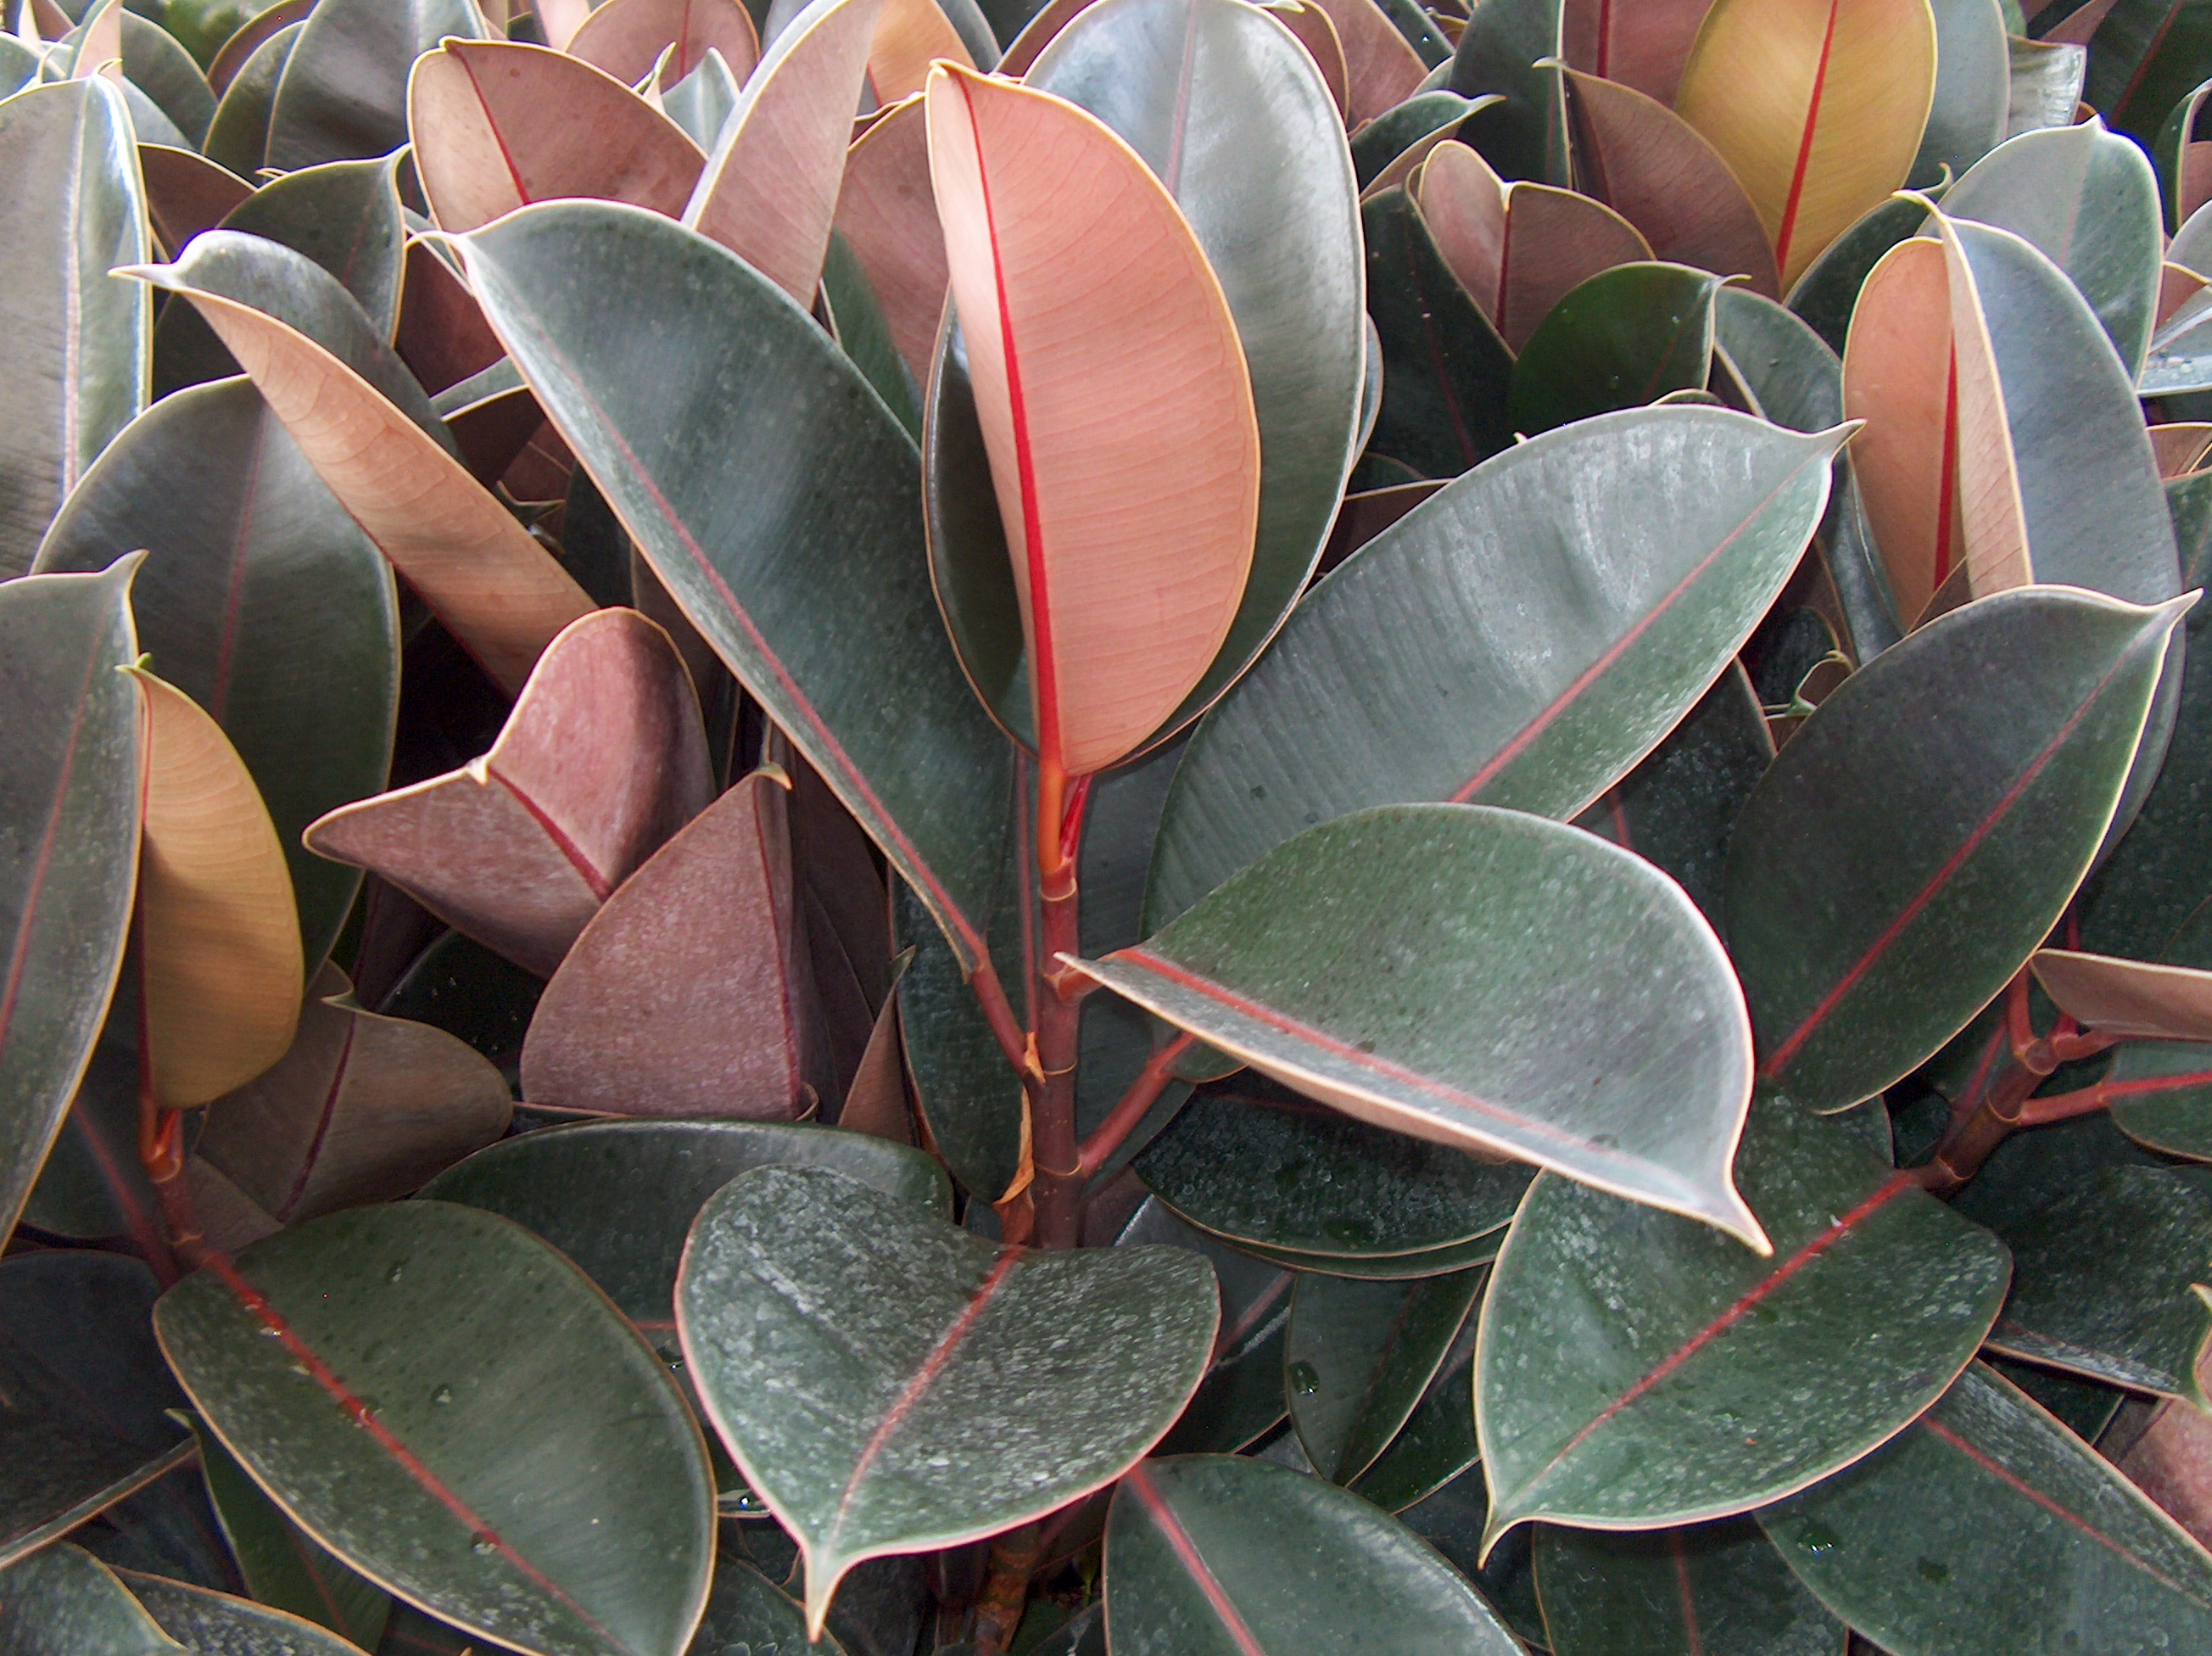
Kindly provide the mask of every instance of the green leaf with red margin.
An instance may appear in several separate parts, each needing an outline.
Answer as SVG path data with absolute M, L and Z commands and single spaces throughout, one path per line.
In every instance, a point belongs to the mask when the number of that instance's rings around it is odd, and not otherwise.
M 1082 971 L 1297 1091 L 1372 1123 L 1486 1154 L 1514 1156 L 1721 1227 L 1763 1251 L 1765 1239 L 1727 1175 L 1749 1094 L 1748 1031 L 1733 977 L 1711 930 L 1678 886 L 1640 859 L 1563 825 L 1493 807 L 1447 805 L 1382 806 L 1324 824 L 1280 846 L 1141 945 L 1079 966 Z M 1590 939 L 1607 941 L 1593 961 Z
M 1470 1314 L 1487 1274 L 1480 1266 L 1452 1273 L 1406 1281 L 1364 1281 L 1310 1274 L 1301 1275 L 1295 1289 L 1285 1352 L 1291 1417 L 1298 1439 L 1316 1473 L 1345 1486 L 1370 1466 L 1410 1416 Z
M 183 1402 L 152 1338 L 149 1316 L 160 1288 L 149 1269 L 134 1258 L 90 1251 L 53 1250 L 14 1257 L 0 1265 L 0 1568 L 27 1554 L 190 1458 L 190 1440 L 165 1412 Z
M 1036 1519 L 1113 1482 L 1165 1434 L 1204 1375 L 1219 1318 L 1212 1270 L 1199 1256 L 1171 1247 L 1035 1252 L 995 1246 L 826 1170 L 768 1167 L 744 1173 L 708 1203 L 695 1225 L 678 1284 L 678 1320 L 687 1363 L 715 1426 L 747 1480 L 802 1548 L 809 1633 L 818 1634 L 838 1580 L 866 1558 L 953 1545 Z
M 103 1656 L 184 1656 L 184 1647 L 169 1639 L 107 1568 L 76 1546 L 65 1543 L 37 1552 L 0 1572 L 0 1627 L 6 1628 L 6 1656 L 79 1656 L 95 1649 Z
M 1372 1464 L 1349 1486 L 1354 1493 L 1395 1513 L 1402 1513 L 1455 1480 L 1480 1460 L 1473 1403 L 1473 1375 L 1480 1314 L 1479 1304 L 1460 1331 L 1405 1424 Z
M 193 1653 L 281 1651 L 284 1656 L 356 1656 L 374 1644 L 356 1644 L 282 1608 L 153 1574 L 118 1568 L 118 1577 L 161 1629 Z
M 941 630 L 915 624 L 933 608 L 922 544 L 918 459 L 910 440 L 852 365 L 804 312 L 733 255 L 673 222 L 615 204 L 551 203 L 523 210 L 459 242 L 479 299 L 526 379 L 663 581 L 720 654 L 917 891 L 970 971 L 986 959 L 985 930 L 1000 864 L 1008 746 L 969 691 Z M 641 379 L 635 364 L 673 326 L 687 342 L 668 373 Z M 732 488 L 731 456 L 740 456 L 744 486 Z
M 1532 435 L 1600 414 L 1646 405 L 1671 392 L 1704 388 L 1710 373 L 1714 330 L 1714 299 L 1723 279 L 1709 272 L 1664 263 L 1638 262 L 1613 267 L 1588 278 L 1559 301 L 1523 346 L 1515 366 L 1508 412 L 1516 432 Z
M 1534 1543 L 1535 1580 L 1554 1656 L 1835 1656 L 1844 1647 L 1844 1629 L 1797 1580 L 1754 1522 L 1740 1519 L 1641 1534 L 1613 1534 L 1539 1525 Z
M 204 1420 L 292 1519 L 362 1574 L 444 1620 L 545 1656 L 681 1656 L 704 1603 L 713 1550 L 713 1484 L 703 1444 L 680 1392 L 655 1353 L 575 1267 L 521 1228 L 487 1213 L 444 1203 L 418 1202 L 362 1208 L 313 1221 L 209 1264 L 162 1296 L 154 1319 L 165 1353 Z M 532 1464 L 560 1468 L 558 1477 L 532 1478 Z
M 406 96 L 408 76 L 416 58 L 448 37 L 480 40 L 487 33 L 483 16 L 471 0 L 319 0 L 298 35 L 275 90 L 269 121 L 266 164 L 288 173 L 330 161 L 385 156 L 408 143 Z
M 2072 588 L 2028 587 L 1994 594 L 1931 623 L 1846 679 L 1788 743 L 1746 806 L 1731 844 L 1727 886 L 1728 937 L 1759 1040 L 1761 1072 L 1813 1110 L 1838 1111 L 1883 1089 L 1934 1054 L 2002 989 L 2046 935 L 2073 894 L 2106 831 L 2135 752 L 2172 630 L 2191 599 L 2147 610 Z
M 1403 1525 L 1357 1496 L 1290 1469 L 1250 1457 L 1190 1456 L 1145 1461 L 1123 1479 L 1114 1497 L 1105 1543 L 1106 1598 L 1115 1656 L 1256 1656 L 1267 1650 L 1295 1650 L 1306 1656 L 1505 1656 L 1522 1648 L 1467 1580 Z
M 119 971 L 135 887 L 143 747 L 137 686 L 119 672 L 138 656 L 127 596 L 137 559 L 126 557 L 104 575 L 29 576 L 0 585 L 0 703 L 14 711 L 0 729 L 0 1239 L 11 1233 L 90 1058 Z
M 1312 824 L 1367 806 L 1424 800 L 1492 804 L 1566 819 L 1583 810 L 1656 746 L 1725 669 L 1783 586 L 1820 518 L 1840 431 L 1803 436 L 1726 410 L 1670 406 L 1608 415 L 1533 439 L 1439 490 L 1349 558 L 1300 603 L 1266 657 L 1195 731 L 1166 803 L 1147 894 L 1146 922 L 1155 930 L 1261 855 Z
M 1493 1269 L 1476 1358 L 1476 1416 L 1492 1502 L 1484 1551 L 1514 1525 L 1533 1518 L 1599 1529 L 1652 1529 L 1742 1513 L 1804 1488 L 1884 1442 L 1928 1406 L 1972 1358 L 2002 1304 L 2009 1268 L 2005 1249 L 1853 1142 L 1844 1130 L 1771 1093 L 1754 1104 L 1735 1165 L 1739 1184 L 1775 1244 L 1763 1259 L 1707 1228 L 1547 1176 L 1533 1186 Z
M 2212 10 L 2197 0 L 2119 0 L 2107 9 L 2088 41 L 2088 62 L 2081 97 L 2117 130 L 2149 147 L 2156 139 L 2168 112 L 2203 80 L 2208 53 L 2212 52 Z
M 1893 1443 L 1832 1478 L 1758 1515 L 1784 1559 L 1831 1610 L 1887 1648 L 1942 1656 L 1976 1656 L 1990 1650 L 2112 1656 L 2157 1648 L 2212 1648 L 2212 1557 L 2095 1452 L 1985 1367 L 1977 1364 Z

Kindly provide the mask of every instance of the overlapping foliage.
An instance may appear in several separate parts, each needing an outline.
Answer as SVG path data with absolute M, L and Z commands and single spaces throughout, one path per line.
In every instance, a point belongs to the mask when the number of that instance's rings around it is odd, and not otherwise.
M 0 45 L 0 1655 L 520 1651 L 532 1656 L 1335 1656 L 1335 1653 L 1969 1656 L 2211 1649 L 2212 681 L 2197 609 L 2212 535 L 2212 39 L 2190 0 L 288 0 L 249 19 L 173 0 L 8 0 Z

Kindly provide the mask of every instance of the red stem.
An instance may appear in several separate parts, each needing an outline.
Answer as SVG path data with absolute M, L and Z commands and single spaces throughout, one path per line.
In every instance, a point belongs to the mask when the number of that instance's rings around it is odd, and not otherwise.
M 1081 1145 L 1079 1172 L 1085 1182 L 1096 1176 L 1145 1117 L 1175 1077 L 1175 1064 L 1197 1042 L 1194 1035 L 1183 1032 L 1155 1053 L 1097 1129 Z

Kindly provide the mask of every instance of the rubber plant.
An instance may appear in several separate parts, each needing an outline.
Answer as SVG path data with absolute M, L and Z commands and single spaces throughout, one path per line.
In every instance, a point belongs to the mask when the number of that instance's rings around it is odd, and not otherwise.
M 2212 557 L 2212 37 L 2182 0 L 287 0 L 249 18 L 183 1 L 9 0 L 0 12 L 0 1655 L 1054 1656 L 2006 1656 L 2212 1650 L 2212 671 L 2197 600 Z

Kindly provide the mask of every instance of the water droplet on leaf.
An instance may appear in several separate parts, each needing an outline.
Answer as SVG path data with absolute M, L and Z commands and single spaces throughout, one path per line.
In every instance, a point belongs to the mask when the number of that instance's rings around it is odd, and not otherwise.
M 450 1385 L 441 1384 L 434 1390 L 430 1399 L 434 1405 L 448 1405 L 453 1399 L 453 1391 Z
M 1311 1397 L 1318 1391 L 1320 1377 L 1316 1369 L 1310 1362 L 1300 1361 L 1291 1366 L 1288 1377 L 1292 1390 L 1300 1397 Z

